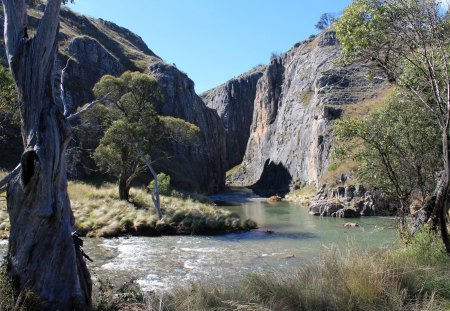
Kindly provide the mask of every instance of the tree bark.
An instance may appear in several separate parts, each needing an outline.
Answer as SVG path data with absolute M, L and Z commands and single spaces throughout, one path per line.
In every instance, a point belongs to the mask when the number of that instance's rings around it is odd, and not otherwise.
M 36 31 L 36 35 L 31 39 L 24 37 L 27 25 L 25 0 L 2 0 L 5 14 L 5 39 L 8 61 L 19 95 L 24 151 L 21 160 L 20 173 L 10 181 L 7 191 L 7 205 L 11 224 L 8 253 L 8 272 L 19 291 L 30 290 L 39 295 L 40 310 L 91 310 L 91 279 L 79 246 L 75 244 L 72 235 L 74 228 L 74 219 L 68 196 L 65 157 L 66 148 L 71 136 L 71 128 L 63 113 L 63 108 L 56 104 L 54 90 L 54 65 L 56 54 L 61 0 L 48 0 L 44 14 Z
M 151 195 L 157 214 L 160 220 L 162 217 L 161 207 L 160 200 L 160 196 L 158 182 L 158 177 L 151 164 L 145 157 L 141 151 L 140 152 L 143 161 L 146 165 L 150 171 L 154 179 L 154 190 Z
M 119 177 L 119 199 L 128 201 L 129 199 L 129 194 L 130 186 L 128 182 L 128 177 L 125 173 L 121 173 Z
M 129 151 L 127 147 L 122 147 L 121 152 L 121 168 L 119 176 L 119 199 L 128 201 L 129 199 L 129 194 L 130 186 L 129 179 L 131 175 L 129 172 L 129 166 L 128 162 L 129 160 Z
M 447 254 L 450 255 L 450 240 L 447 226 L 448 208 L 448 193 L 449 189 L 450 169 L 449 134 L 450 126 L 450 107 L 447 107 L 447 120 L 444 128 L 443 135 L 443 148 L 444 170 L 442 173 L 441 180 L 437 185 L 436 198 L 435 208 L 433 212 L 433 221 L 437 224 L 439 224 L 441 235 L 442 240 L 446 249 Z

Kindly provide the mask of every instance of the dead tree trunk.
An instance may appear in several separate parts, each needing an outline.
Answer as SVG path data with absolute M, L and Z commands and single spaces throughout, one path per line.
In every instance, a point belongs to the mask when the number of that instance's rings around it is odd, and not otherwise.
M 450 129 L 450 101 L 447 106 L 447 117 L 443 133 L 443 148 L 444 170 L 442 173 L 441 180 L 438 184 L 436 191 L 436 197 L 435 208 L 433 212 L 433 221 L 439 224 L 440 229 L 441 233 L 441 237 L 446 249 L 447 254 L 450 256 L 450 239 L 447 226 L 448 210 L 448 193 L 449 189 L 450 169 L 449 131 Z M 449 90 L 450 93 L 450 87 Z
M 70 310 L 77 309 L 86 310 L 91 308 L 91 279 L 79 247 L 75 246 L 72 236 L 74 221 L 67 192 L 65 153 L 71 134 L 71 128 L 63 114 L 64 108 L 55 103 L 54 66 L 56 54 L 61 0 L 48 0 L 44 14 L 39 24 L 34 37 L 30 39 L 26 36 L 27 18 L 26 0 L 2 0 L 5 14 L 5 41 L 8 61 L 19 95 L 23 142 L 25 151 L 22 156 L 20 173 L 9 183 L 7 191 L 7 204 L 11 225 L 8 254 L 8 272 L 18 290 L 33 290 L 40 298 L 40 310 Z
M 140 152 L 143 161 L 146 165 L 150 171 L 154 179 L 154 188 L 151 194 L 152 200 L 154 204 L 157 214 L 160 220 L 162 217 L 161 207 L 160 200 L 160 196 L 158 182 L 158 177 L 151 164 L 145 157 L 142 152 Z

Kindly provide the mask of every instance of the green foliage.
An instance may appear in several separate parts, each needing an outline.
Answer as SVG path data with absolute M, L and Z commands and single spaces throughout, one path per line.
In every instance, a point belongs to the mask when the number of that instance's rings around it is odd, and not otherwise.
M 170 141 L 189 145 L 194 144 L 195 140 L 199 137 L 200 133 L 199 127 L 193 124 L 178 118 L 176 118 L 169 116 L 159 116 L 164 128 L 165 135 L 163 140 Z
M 156 80 L 152 76 L 136 72 L 126 72 L 118 78 L 108 75 L 104 76 L 94 87 L 94 92 L 97 97 L 108 96 L 108 104 L 104 106 L 98 105 L 86 114 L 86 118 L 90 126 L 103 129 L 104 135 L 94 153 L 94 158 L 99 168 L 108 173 L 119 178 L 119 186 L 123 191 L 122 198 L 127 199 L 129 189 L 133 180 L 148 168 L 143 161 L 143 157 L 150 159 L 156 152 L 164 149 L 164 144 L 168 142 L 174 142 L 182 144 L 193 144 L 200 133 L 199 127 L 178 118 L 159 116 L 154 109 L 154 104 L 162 99 Z M 89 131 L 84 131 L 84 136 L 88 135 Z
M 404 94 L 398 94 L 391 99 L 386 107 L 369 115 L 365 118 L 356 120 L 350 119 L 338 120 L 334 131 L 338 144 L 335 153 L 341 157 L 353 157 L 359 164 L 357 171 L 358 178 L 363 182 L 380 187 L 388 195 L 393 195 L 401 199 L 408 199 L 413 195 L 423 198 L 431 193 L 435 185 L 434 173 L 441 167 L 440 138 L 440 130 L 430 112 L 422 106 L 417 104 Z
M 158 183 L 158 188 L 161 195 L 170 196 L 172 191 L 172 189 L 170 183 L 170 176 L 165 174 L 166 173 L 160 173 L 157 175 Z M 155 186 L 155 180 L 151 181 L 149 187 L 151 192 L 153 190 Z
M 12 76 L 10 71 L 6 68 L 0 65 L 0 114 L 5 114 L 9 119 L 13 118 L 17 123 L 18 121 L 19 114 L 18 107 L 18 97 Z
M 387 26 L 388 20 L 387 9 L 383 2 L 379 0 L 354 0 L 350 6 L 345 9 L 343 15 L 337 20 L 335 29 L 337 36 L 343 47 L 343 54 L 345 59 L 352 60 L 365 56 L 362 54 L 368 52 L 375 45 L 384 42 L 392 44 L 392 38 L 388 36 L 389 34 L 384 31 Z M 381 51 L 378 49 L 372 51 L 374 56 Z

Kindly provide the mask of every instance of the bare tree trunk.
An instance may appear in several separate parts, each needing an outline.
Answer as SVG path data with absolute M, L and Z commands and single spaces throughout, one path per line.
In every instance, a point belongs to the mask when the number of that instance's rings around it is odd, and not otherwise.
M 160 203 L 160 197 L 158 183 L 158 177 L 151 164 L 142 154 L 143 154 L 141 151 L 142 159 L 147 166 L 151 173 L 154 179 L 154 190 L 151 195 L 152 196 L 152 200 L 155 206 L 157 214 L 160 220 L 162 217 L 162 215 Z
M 440 226 L 441 233 L 441 237 L 446 249 L 446 253 L 450 255 L 450 240 L 447 226 L 448 208 L 448 193 L 449 189 L 450 167 L 449 137 L 450 121 L 450 107 L 448 107 L 448 116 L 446 124 L 443 135 L 443 148 L 444 170 L 441 177 L 441 181 L 438 185 L 436 193 L 436 199 L 435 208 L 433 212 L 433 221 Z
M 18 290 L 31 290 L 39 296 L 40 300 L 39 308 L 43 310 L 87 310 L 91 308 L 91 279 L 79 247 L 73 241 L 74 221 L 67 192 L 67 184 L 65 154 L 66 148 L 71 136 L 71 128 L 63 113 L 63 108 L 56 104 L 54 90 L 54 65 L 56 54 L 61 0 L 48 0 L 44 14 L 33 39 L 29 39 L 25 36 L 27 24 L 25 0 L 2 0 L 5 14 L 5 40 L 8 60 L 19 94 L 23 141 L 25 150 L 22 156 L 20 173 L 9 183 L 7 191 L 7 204 L 11 225 L 8 254 L 8 272 Z
M 129 154 L 128 148 L 124 147 L 123 147 L 121 151 L 121 161 L 122 161 L 120 174 L 119 177 L 119 196 L 120 200 L 124 200 L 128 201 L 129 199 L 129 194 L 130 186 L 129 179 L 131 175 L 129 172 L 128 162 Z
M 126 174 L 122 172 L 119 176 L 119 199 L 128 201 L 129 200 L 129 196 L 130 186 L 128 182 L 129 178 Z

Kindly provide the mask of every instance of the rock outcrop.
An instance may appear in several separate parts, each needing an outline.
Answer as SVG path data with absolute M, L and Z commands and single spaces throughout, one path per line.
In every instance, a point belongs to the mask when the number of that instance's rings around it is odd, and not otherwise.
M 157 166 L 173 177 L 173 181 L 180 187 L 194 191 L 216 192 L 224 187 L 225 179 L 226 150 L 224 130 L 220 119 L 215 111 L 205 106 L 200 97 L 195 93 L 193 81 L 186 74 L 156 58 L 149 62 L 148 71 L 156 78 L 163 94 L 163 101 L 160 106 L 155 107 L 158 113 L 183 119 L 197 125 L 201 130 L 199 141 L 193 146 L 186 146 L 178 144 L 171 144 L 168 148 L 169 154 L 174 157 L 158 161 Z
M 258 66 L 246 73 L 200 95 L 206 105 L 211 108 L 216 110 L 221 120 L 225 130 L 227 151 L 226 156 L 226 169 L 228 170 L 242 162 L 250 135 L 250 128 L 252 122 L 257 83 L 263 74 L 266 66 Z
M 250 136 L 241 168 L 232 178 L 234 185 L 253 186 L 255 190 L 265 195 L 284 194 L 288 192 L 292 183 L 298 183 L 318 185 L 328 166 L 333 142 L 333 124 L 344 110 L 351 109 L 359 103 L 375 97 L 385 85 L 383 81 L 376 79 L 368 80 L 368 69 L 361 64 L 343 68 L 336 65 L 341 53 L 340 45 L 336 39 L 335 32 L 331 30 L 297 44 L 288 52 L 272 58 L 261 78 L 257 82 L 252 123 L 250 131 Z
M 325 186 L 320 190 L 310 204 L 309 209 L 310 214 L 317 216 L 326 216 L 346 218 L 365 216 L 372 216 L 377 215 L 390 216 L 394 214 L 397 207 L 394 201 L 384 199 L 378 191 L 374 189 L 368 190 L 359 185 L 355 186 L 351 185 L 343 186 L 345 185 L 332 188 Z
M 60 16 L 59 53 L 57 63 L 58 68 L 55 85 L 59 85 L 62 69 L 66 67 L 62 87 L 69 114 L 75 111 L 79 107 L 95 99 L 92 89 L 96 82 L 105 74 L 117 76 L 127 70 L 153 73 L 159 82 L 164 96 L 164 104 L 156 108 L 161 114 L 181 118 L 197 125 L 201 130 L 201 136 L 197 145 L 189 147 L 172 144 L 166 150 L 168 159 L 158 162 L 159 170 L 170 173 L 174 184 L 190 191 L 207 192 L 214 192 L 224 187 L 225 171 L 225 137 L 223 127 L 215 111 L 207 107 L 194 92 L 194 84 L 187 76 L 174 67 L 166 64 L 148 48 L 141 38 L 128 30 L 108 21 L 81 16 L 67 9 L 62 9 Z M 90 160 L 87 152 L 74 147 L 69 153 L 69 167 L 72 177 L 86 177 L 91 171 L 82 167 Z M 43 5 L 29 11 L 30 26 L 30 36 L 37 25 L 42 14 Z M 0 58 L 5 58 L 4 43 L 1 35 L 0 48 Z M 0 30 L 3 34 L 3 13 L 0 12 Z M 0 158 L 0 166 L 9 159 Z M 12 162 L 18 162 L 20 155 L 19 151 L 17 161 Z

